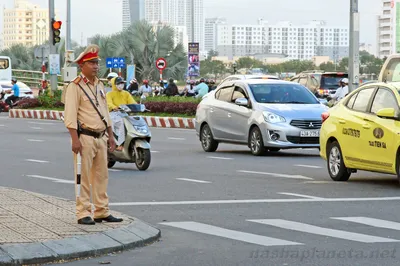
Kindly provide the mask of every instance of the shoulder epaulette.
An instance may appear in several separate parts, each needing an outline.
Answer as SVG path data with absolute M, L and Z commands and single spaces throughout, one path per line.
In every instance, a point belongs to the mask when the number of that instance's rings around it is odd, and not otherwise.
M 79 76 L 75 78 L 72 82 L 76 84 L 78 84 L 81 80 L 82 78 Z

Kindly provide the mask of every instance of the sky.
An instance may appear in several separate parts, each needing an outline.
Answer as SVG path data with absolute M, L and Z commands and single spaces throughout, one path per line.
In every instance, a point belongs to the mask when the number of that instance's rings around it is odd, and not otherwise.
M 350 0 L 228 0 L 204 0 L 204 10 L 205 18 L 212 17 L 225 17 L 228 24 L 257 24 L 257 19 L 262 18 L 270 23 L 274 24 L 280 21 L 290 21 L 294 24 L 307 24 L 307 22 L 314 20 L 325 20 L 329 26 L 349 26 L 349 20 Z M 106 35 L 122 30 L 122 0 L 71 0 L 71 5 L 72 39 L 80 44 L 86 45 L 87 38 L 97 34 L 102 34 Z M 380 14 L 382 2 L 381 0 L 363 0 L 359 1 L 360 23 L 360 42 L 364 42 L 376 46 L 376 33 L 377 21 L 376 16 Z M 59 19 L 64 22 L 66 17 L 66 0 L 55 0 L 55 8 L 59 10 Z M 13 7 L 14 0 L 1 0 L 1 6 L 8 8 Z M 42 7 L 48 7 L 48 0 L 30 0 L 30 2 L 40 5 Z M 2 29 L 2 12 L 0 12 L 0 32 Z M 62 35 L 65 35 L 65 23 L 62 28 Z

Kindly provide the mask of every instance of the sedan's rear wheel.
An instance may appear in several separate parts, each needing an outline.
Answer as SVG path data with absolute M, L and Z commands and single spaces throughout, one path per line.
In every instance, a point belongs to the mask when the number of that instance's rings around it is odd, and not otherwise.
M 344 163 L 343 156 L 339 143 L 336 140 L 329 145 L 328 150 L 328 159 L 327 161 L 328 171 L 332 180 L 337 181 L 347 181 L 352 173 L 346 167 Z
M 200 133 L 200 139 L 203 150 L 207 152 L 214 152 L 217 150 L 218 146 L 218 142 L 215 140 L 214 139 L 210 128 L 208 124 L 206 124 L 202 126 Z

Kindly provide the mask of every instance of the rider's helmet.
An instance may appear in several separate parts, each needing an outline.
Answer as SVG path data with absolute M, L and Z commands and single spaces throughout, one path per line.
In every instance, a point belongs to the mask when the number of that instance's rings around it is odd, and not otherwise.
M 110 72 L 107 76 L 107 79 L 110 80 L 113 78 L 119 77 L 118 76 L 118 74 L 114 72 Z
M 148 84 L 150 82 L 147 80 L 143 80 L 143 84 Z

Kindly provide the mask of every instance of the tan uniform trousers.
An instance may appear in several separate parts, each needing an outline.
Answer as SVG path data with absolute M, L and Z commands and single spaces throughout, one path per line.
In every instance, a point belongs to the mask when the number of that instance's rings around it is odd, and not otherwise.
M 91 136 L 81 134 L 79 138 L 82 145 L 81 166 L 81 178 L 80 195 L 78 195 L 77 185 L 75 185 L 76 201 L 76 214 L 78 220 L 85 217 L 90 216 L 92 212 L 90 200 L 90 184 L 92 187 L 92 198 L 95 209 L 94 214 L 94 218 L 104 218 L 109 216 L 109 199 L 107 194 L 108 180 L 108 172 L 107 143 L 106 138 L 95 138 Z M 77 156 L 74 152 L 74 159 L 75 184 L 77 184 Z

